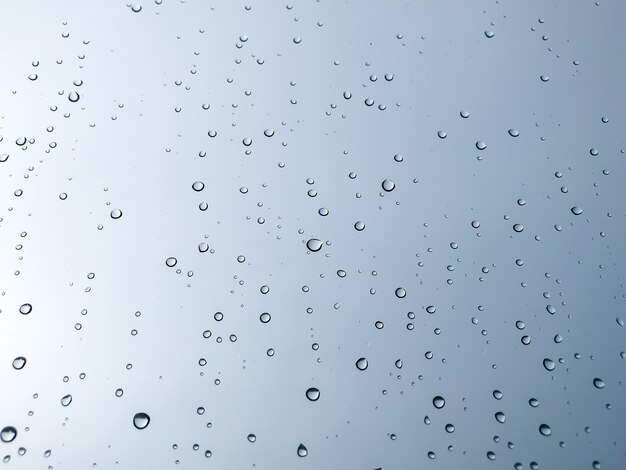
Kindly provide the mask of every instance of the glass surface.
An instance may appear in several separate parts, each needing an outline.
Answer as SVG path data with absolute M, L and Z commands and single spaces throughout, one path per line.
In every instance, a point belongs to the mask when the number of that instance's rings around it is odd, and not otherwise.
M 626 243 L 625 1 L 561 1 L 257 1 L 55 1 L 4 1 L 0 8 L 0 460 L 14 469 L 503 469 L 626 469 Z

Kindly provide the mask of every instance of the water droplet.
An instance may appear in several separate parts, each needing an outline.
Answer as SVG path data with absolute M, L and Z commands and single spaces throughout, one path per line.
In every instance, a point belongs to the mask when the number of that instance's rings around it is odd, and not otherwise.
M 165 262 L 166 266 L 171 267 L 172 267 L 176 266 L 177 262 L 177 259 L 174 257 L 168 257 Z
M 438 137 L 441 139 L 445 139 L 447 137 L 447 133 L 444 131 L 441 130 L 437 132 Z
M 575 215 L 581 215 L 583 211 L 579 206 L 575 206 L 571 208 L 571 212 Z
M 320 250 L 322 248 L 323 244 L 321 240 L 314 238 L 308 240 L 306 244 L 308 249 L 312 252 L 316 252 Z
M 602 389 L 605 387 L 605 383 L 602 379 L 598 378 L 594 378 L 593 381 L 594 386 L 598 389 Z
M 110 214 L 110 217 L 113 219 L 118 219 L 122 217 L 122 211 L 119 209 L 113 209 Z
M 305 457 L 308 455 L 308 451 L 306 447 L 301 443 L 298 447 L 297 450 L 297 455 L 300 457 Z
M 545 424 L 541 424 L 539 427 L 539 432 L 544 436 L 550 436 L 551 434 L 551 429 L 549 425 Z
M 251 433 L 247 435 L 247 440 L 252 443 L 254 443 L 256 440 L 256 435 Z
M 389 192 L 394 190 L 395 188 L 395 184 L 392 180 L 386 179 L 382 182 L 382 187 L 384 191 Z
M 358 221 L 354 224 L 354 228 L 358 231 L 363 231 L 365 227 L 365 226 L 364 222 L 360 221 Z
M 406 292 L 404 288 L 400 287 L 399 287 L 395 290 L 395 294 L 397 298 L 405 298 L 406 296 Z
M 19 312 L 23 315 L 27 315 L 31 313 L 32 311 L 32 305 L 28 303 L 27 303 L 20 305 Z
M 541 75 L 540 78 L 541 81 L 543 82 L 547 82 L 549 81 L 549 77 L 545 75 Z
M 209 246 L 207 243 L 203 242 L 199 244 L 198 247 L 199 252 L 204 253 L 208 251 L 209 247 Z
M 493 38 L 495 34 L 493 31 L 488 30 L 484 32 L 485 36 L 488 38 Z
M 312 387 L 306 390 L 306 396 L 308 400 L 313 401 L 317 401 L 320 397 L 320 390 L 314 387 Z
M 4 163 L 5 162 L 9 159 L 10 155 L 8 154 L 0 154 L 0 163 Z
M 66 395 L 61 398 L 61 402 L 62 406 L 66 407 L 70 405 L 72 401 L 72 396 L 73 395 L 70 394 Z
M 518 223 L 513 225 L 513 230 L 518 233 L 522 232 L 524 230 L 524 226 L 523 225 Z
M 433 405 L 436 409 L 442 409 L 445 405 L 445 400 L 443 397 L 439 396 L 435 396 L 432 401 Z
M 481 141 L 477 141 L 475 145 L 478 150 L 485 150 L 487 146 L 485 142 Z
M 503 423 L 506 421 L 506 417 L 504 413 L 501 411 L 495 413 L 495 418 L 499 423 Z
M 459 114 L 460 114 L 461 117 L 465 119 L 469 118 L 470 114 L 469 112 L 465 110 L 461 110 Z
M 271 316 L 269 313 L 265 312 L 260 315 L 260 321 L 263 323 L 267 323 L 271 320 Z
M 543 361 L 543 365 L 545 369 L 549 371 L 553 371 L 555 368 L 555 362 L 548 358 L 545 358 Z
M 265 129 L 264 134 L 267 138 L 274 136 L 275 131 L 273 129 L 269 128 L 267 129 Z
M 199 192 L 203 190 L 205 186 L 203 182 L 199 181 L 197 181 L 192 184 L 192 189 L 195 191 Z
M 68 100 L 71 102 L 75 102 L 79 101 L 80 97 L 80 95 L 75 91 L 71 91 L 68 96 Z
M 514 129 L 509 129 L 508 132 L 511 137 L 518 137 L 520 133 L 519 132 L 518 130 Z
M 12 362 L 12 365 L 15 370 L 20 370 L 25 366 L 27 361 L 25 357 L 19 356 L 20 357 L 16 357 Z
M 139 4 L 134 4 L 131 6 L 131 10 L 136 13 L 140 12 L 142 10 L 142 6 Z
M 362 357 L 358 359 L 355 364 L 358 370 L 364 371 L 365 370 L 368 368 L 368 362 L 366 358 Z
M 133 423 L 136 429 L 142 430 L 146 428 L 149 424 L 151 419 L 149 415 L 144 412 L 140 412 L 135 414 L 133 419 Z
M 16 437 L 17 435 L 17 431 L 15 427 L 11 426 L 5 426 L 0 432 L 0 439 L 2 442 L 9 443 L 13 441 Z

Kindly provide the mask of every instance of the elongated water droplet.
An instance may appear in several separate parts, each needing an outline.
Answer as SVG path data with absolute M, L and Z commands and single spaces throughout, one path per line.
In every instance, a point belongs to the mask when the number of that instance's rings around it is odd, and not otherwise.
M 298 447 L 297 450 L 297 455 L 300 457 L 305 457 L 308 455 L 308 451 L 306 447 L 301 443 Z
M 321 240 L 314 238 L 308 240 L 306 244 L 308 249 L 312 252 L 316 252 L 320 250 L 322 248 L 323 244 Z

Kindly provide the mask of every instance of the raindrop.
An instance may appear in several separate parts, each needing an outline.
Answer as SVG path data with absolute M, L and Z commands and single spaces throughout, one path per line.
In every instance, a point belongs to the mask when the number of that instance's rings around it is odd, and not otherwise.
M 435 396 L 432 401 L 435 408 L 438 409 L 442 409 L 445 405 L 445 400 L 443 397 L 439 396 Z
M 503 423 L 506 421 L 506 417 L 504 413 L 501 411 L 495 413 L 495 418 L 499 423 Z
M 395 294 L 397 298 L 402 298 L 406 297 L 406 292 L 404 288 L 400 287 L 399 287 L 395 290 Z
M 70 405 L 72 401 L 72 395 L 68 394 L 69 395 L 66 395 L 61 398 L 61 402 L 62 406 L 66 407 Z
M 80 99 L 80 95 L 75 91 L 71 91 L 68 96 L 68 100 L 71 102 L 76 102 Z
M 365 370 L 368 368 L 368 362 L 366 358 L 362 357 L 358 359 L 355 364 L 358 370 L 364 371 Z
M 394 190 L 395 188 L 395 184 L 392 180 L 386 179 L 382 182 L 382 187 L 384 191 L 389 192 Z
M 17 431 L 15 427 L 11 426 L 5 426 L 0 432 L 0 439 L 2 442 L 9 443 L 13 441 L 16 437 L 17 435 Z
M 149 424 L 151 419 L 149 415 L 144 412 L 140 412 L 135 414 L 133 419 L 133 423 L 136 429 L 142 430 L 146 428 Z
M 165 262 L 166 266 L 171 267 L 172 267 L 176 266 L 177 262 L 177 259 L 174 257 L 168 257 Z
M 314 238 L 308 240 L 306 244 L 308 249 L 312 252 L 316 252 L 320 250 L 322 248 L 323 244 L 321 240 Z
M 308 451 L 306 447 L 301 443 L 298 447 L 297 450 L 297 455 L 300 457 L 305 457 L 308 455 Z
M 519 131 L 515 129 L 509 129 L 508 132 L 511 137 L 518 137 L 519 135 Z
M 579 206 L 575 206 L 571 208 L 571 212 L 575 215 L 581 215 L 583 211 Z
M 114 219 L 118 219 L 122 217 L 122 211 L 119 209 L 113 209 L 110 214 L 111 218 Z
M 205 186 L 203 182 L 199 181 L 197 181 L 192 184 L 192 189 L 195 191 L 199 192 L 203 190 Z
M 20 370 L 25 366 L 27 361 L 25 357 L 19 356 L 20 357 L 16 357 L 12 362 L 12 365 L 15 370 Z
M 551 434 L 551 429 L 549 425 L 545 424 L 541 424 L 539 427 L 539 432 L 544 436 L 550 436 Z
M 306 396 L 308 400 L 313 401 L 317 401 L 320 397 L 320 390 L 314 387 L 312 387 L 306 390 Z
M 19 309 L 19 312 L 23 315 L 27 315 L 31 313 L 32 309 L 32 305 L 28 303 L 24 303 L 26 304 L 21 305 Z
M 593 381 L 594 386 L 598 389 L 602 389 L 605 387 L 605 383 L 602 379 L 598 378 L 594 378 Z
M 555 362 L 548 358 L 545 358 L 543 361 L 543 365 L 545 369 L 549 371 L 553 371 L 555 368 Z

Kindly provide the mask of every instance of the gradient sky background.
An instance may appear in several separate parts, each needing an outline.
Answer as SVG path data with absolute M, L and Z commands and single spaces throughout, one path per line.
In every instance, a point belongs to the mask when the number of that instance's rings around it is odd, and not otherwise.
M 385 469 L 518 468 L 626 469 L 626 325 L 626 230 L 625 3 L 620 1 L 293 1 L 157 1 L 141 3 L 27 0 L 0 4 L 0 64 L 0 293 L 0 428 L 15 426 L 17 438 L 0 446 L 7 468 L 227 469 Z M 133 415 L 145 411 L 152 420 L 144 431 L 133 427 Z M 318 253 L 306 250 L 311 237 L 325 242 Z M 310 386 L 321 390 L 318 402 L 305 397 Z M 28 360 L 21 371 L 11 365 L 18 355 Z M 442 410 L 432 406 L 435 395 L 446 398 Z M 368 369 L 360 371 L 354 363 L 367 357 Z M 387 178 L 396 184 L 390 193 L 381 188 Z M 549 437 L 538 432 L 541 423 L 551 426 Z M 28 316 L 18 311 L 25 302 L 33 306 Z M 555 370 L 545 370 L 544 358 L 555 362 Z M 297 456 L 300 443 L 308 449 L 307 457 Z

